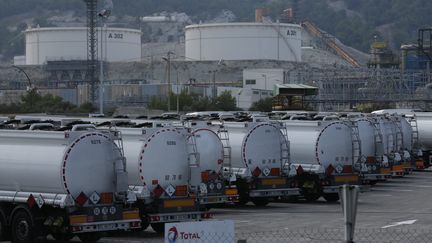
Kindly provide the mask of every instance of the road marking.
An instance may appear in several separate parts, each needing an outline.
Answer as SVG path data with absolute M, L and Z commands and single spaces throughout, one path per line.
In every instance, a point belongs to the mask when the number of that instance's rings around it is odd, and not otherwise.
M 387 191 L 402 192 L 411 192 L 415 190 L 403 189 L 383 189 L 375 188 L 371 190 L 374 191 Z
M 251 221 L 247 220 L 240 220 L 235 222 L 239 223 L 248 223 Z
M 408 220 L 406 221 L 396 222 L 392 224 L 384 226 L 381 228 L 383 229 L 387 228 L 392 227 L 403 225 L 409 225 L 413 224 L 418 220 Z

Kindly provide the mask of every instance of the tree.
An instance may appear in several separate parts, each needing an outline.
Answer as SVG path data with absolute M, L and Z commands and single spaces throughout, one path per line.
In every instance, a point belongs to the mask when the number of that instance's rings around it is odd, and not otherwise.
M 228 111 L 238 110 L 237 109 L 236 104 L 236 99 L 232 96 L 230 91 L 223 91 L 216 99 L 216 104 L 217 110 Z
M 272 111 L 272 102 L 273 100 L 270 96 L 269 98 L 261 99 L 258 101 L 253 103 L 249 110 L 251 111 L 255 111 L 270 112 Z

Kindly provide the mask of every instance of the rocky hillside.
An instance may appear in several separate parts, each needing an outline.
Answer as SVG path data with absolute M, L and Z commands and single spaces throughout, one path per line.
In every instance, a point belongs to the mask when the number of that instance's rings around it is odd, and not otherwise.
M 317 26 L 335 36 L 345 44 L 366 52 L 374 38 L 387 41 L 393 49 L 397 50 L 401 43 L 416 42 L 417 28 L 429 26 L 432 21 L 432 16 L 429 12 L 432 7 L 432 1 L 426 0 L 314 0 L 245 0 L 238 1 L 226 0 L 153 0 L 138 1 L 134 0 L 113 0 L 114 6 L 111 21 L 113 25 L 135 27 L 141 27 L 137 17 L 163 12 L 175 12 L 188 14 L 191 22 L 240 21 L 252 21 L 254 17 L 254 9 L 258 7 L 267 8 L 269 15 L 274 22 L 283 10 L 292 6 L 296 6 L 299 20 L 307 19 L 314 22 Z M 51 26 L 66 26 L 83 25 L 85 21 L 85 5 L 83 0 L 1 0 L 0 17 L 0 59 L 9 60 L 15 55 L 24 53 L 24 40 L 21 31 L 30 25 Z M 106 0 L 100 0 L 102 6 Z

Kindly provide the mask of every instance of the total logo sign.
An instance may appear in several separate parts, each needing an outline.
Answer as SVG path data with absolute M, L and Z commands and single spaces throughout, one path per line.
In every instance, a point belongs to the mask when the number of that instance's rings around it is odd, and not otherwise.
M 217 243 L 222 241 L 224 242 L 233 243 L 235 242 L 234 235 L 234 221 L 201 221 L 199 222 L 191 222 L 173 223 L 169 223 L 165 224 L 165 243 L 178 243 L 183 242 L 187 243 L 191 242 L 198 243 Z M 219 235 L 221 237 L 216 237 Z

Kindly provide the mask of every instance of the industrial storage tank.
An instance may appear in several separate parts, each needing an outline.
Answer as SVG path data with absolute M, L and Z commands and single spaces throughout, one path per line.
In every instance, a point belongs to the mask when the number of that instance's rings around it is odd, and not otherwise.
M 44 65 L 47 61 L 70 60 L 87 60 L 87 28 L 83 27 L 51 27 L 49 28 L 31 28 L 24 31 L 26 42 L 26 65 Z M 105 61 L 112 62 L 120 62 L 141 61 L 141 37 L 142 33 L 140 30 L 120 28 L 103 28 L 102 35 L 103 42 L 101 40 L 101 28 L 97 28 L 98 44 L 98 59 L 100 59 L 101 49 L 102 42 L 103 56 Z
M 82 191 L 88 196 L 92 195 L 95 191 L 99 193 L 110 192 L 116 192 L 116 182 L 119 178 L 116 172 L 125 170 L 121 152 L 115 143 L 111 134 L 98 131 L 76 132 L 34 131 L 0 130 L 0 190 L 10 191 L 33 192 L 60 194 L 68 194 L 76 199 Z M 120 192 L 127 192 L 127 183 L 124 187 Z
M 186 26 L 185 35 L 185 55 L 188 60 L 205 61 L 234 60 L 264 60 L 301 61 L 301 26 L 296 24 L 276 23 L 267 23 L 257 22 L 255 23 L 232 23 L 202 24 Z
M 288 138 L 290 142 L 291 160 L 292 164 L 310 165 L 310 168 L 314 167 L 318 170 L 321 165 L 321 169 L 326 169 L 330 164 L 340 173 L 345 165 L 352 166 L 358 161 L 354 161 L 358 156 L 359 151 L 354 151 L 352 132 L 352 128 L 347 124 L 343 122 L 302 121 L 301 121 L 284 121 L 288 134 Z
M 246 168 L 245 175 L 251 175 L 257 168 L 263 173 L 260 173 L 259 177 L 268 176 L 272 171 L 276 171 L 278 175 L 282 172 L 282 167 L 288 164 L 288 158 L 283 154 L 288 152 L 288 141 L 281 131 L 281 126 L 278 124 L 274 124 L 266 122 L 258 123 L 245 123 L 225 122 L 224 125 L 228 131 L 229 137 L 229 141 L 231 148 L 231 164 L 235 172 L 237 169 Z

